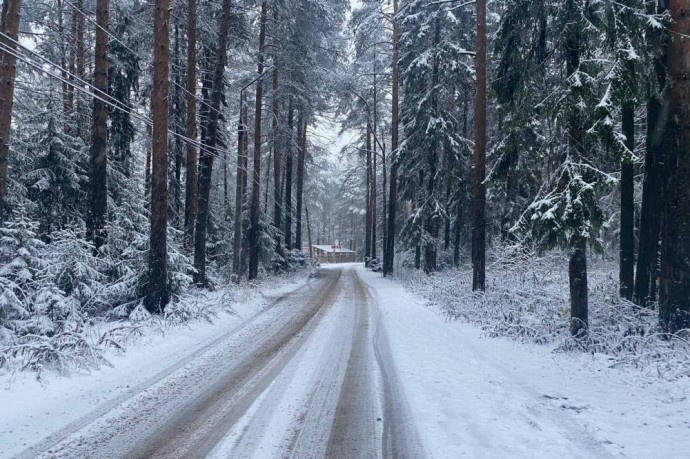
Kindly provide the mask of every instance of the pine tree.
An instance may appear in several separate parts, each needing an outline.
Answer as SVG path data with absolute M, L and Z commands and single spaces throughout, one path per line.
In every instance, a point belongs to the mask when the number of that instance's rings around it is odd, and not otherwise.
M 169 0 L 156 0 L 154 20 L 153 83 L 152 102 L 153 123 L 152 140 L 152 158 L 150 219 L 151 223 L 149 257 L 149 275 L 146 307 L 151 312 L 162 312 L 169 301 L 167 259 L 167 222 L 168 192 L 167 181 L 168 159 L 167 153 L 169 108 L 168 103 L 169 94 L 170 24 Z
M 265 0 L 261 3 L 258 61 L 258 71 L 259 79 L 256 83 L 257 87 L 256 94 L 254 136 L 254 147 L 253 168 L 251 212 L 250 219 L 251 225 L 249 241 L 249 279 L 255 279 L 258 274 L 259 257 L 260 217 L 260 184 L 262 140 L 261 136 L 262 116 L 263 92 L 263 83 L 261 79 L 264 71 L 264 58 L 267 15 L 267 1 Z
M 108 0 L 97 0 L 96 9 L 96 20 L 97 24 L 96 35 L 94 82 L 98 97 L 94 97 L 91 137 L 90 166 L 90 203 L 87 221 L 89 230 L 89 235 L 97 250 L 106 242 L 107 204 L 107 137 L 108 107 L 102 96 L 108 92 L 108 32 L 109 4 Z
M 206 132 L 202 137 L 205 147 L 201 152 L 199 163 L 199 184 L 198 209 L 195 230 L 194 258 L 195 274 L 195 283 L 204 284 L 208 282 L 206 274 L 206 242 L 210 208 L 210 197 L 214 157 L 218 147 L 222 145 L 220 130 L 220 112 L 224 81 L 224 75 L 227 58 L 227 47 L 230 28 L 231 0 L 224 0 L 219 25 L 219 29 L 215 54 L 215 60 L 210 85 L 210 103 L 206 112 L 207 119 Z M 208 81 L 209 76 L 203 76 Z
M 5 220 L 7 211 L 6 206 L 6 196 L 8 188 L 8 168 L 10 135 L 16 70 L 15 43 L 18 38 L 20 16 L 21 0 L 8 0 L 3 2 L 0 20 L 0 44 L 2 48 L 0 52 L 0 223 Z
M 477 88 L 475 102 L 475 144 L 472 174 L 473 191 L 472 200 L 472 254 L 473 276 L 473 290 L 485 291 L 486 285 L 485 275 L 486 239 L 486 188 L 485 184 L 487 120 L 486 109 L 486 42 L 487 38 L 486 21 L 486 0 L 479 0 L 476 2 L 477 16 L 476 78 Z
M 670 0 L 669 9 L 673 23 L 671 27 L 667 55 L 669 112 L 666 124 L 666 140 L 668 160 L 672 166 L 667 168 L 667 192 L 664 216 L 663 241 L 660 280 L 659 314 L 662 328 L 670 333 L 690 327 L 690 200 L 687 193 L 690 188 L 690 108 L 690 83 L 687 79 L 690 67 L 687 57 L 690 53 L 690 41 L 684 38 L 690 33 L 690 18 L 687 14 L 690 9 L 690 0 Z

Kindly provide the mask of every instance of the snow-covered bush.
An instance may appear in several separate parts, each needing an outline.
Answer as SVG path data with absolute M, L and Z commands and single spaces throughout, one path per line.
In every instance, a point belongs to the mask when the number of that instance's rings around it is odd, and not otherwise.
M 687 331 L 672 335 L 660 333 L 657 311 L 638 307 L 634 303 L 621 299 L 618 290 L 618 282 L 614 275 L 618 269 L 612 262 L 596 261 L 590 267 L 589 291 L 590 297 L 588 336 L 583 339 L 574 339 L 569 332 L 569 293 L 566 256 L 556 252 L 542 257 L 502 248 L 491 255 L 498 260 L 487 267 L 487 288 L 484 294 L 472 292 L 472 267 L 446 271 L 430 276 L 424 274 L 408 276 L 408 286 L 428 299 L 451 319 L 464 321 L 480 326 L 490 337 L 502 336 L 537 344 L 551 344 L 559 351 L 582 351 L 603 356 L 609 360 L 611 366 L 625 365 L 639 367 L 645 371 L 671 378 L 690 375 L 690 342 Z

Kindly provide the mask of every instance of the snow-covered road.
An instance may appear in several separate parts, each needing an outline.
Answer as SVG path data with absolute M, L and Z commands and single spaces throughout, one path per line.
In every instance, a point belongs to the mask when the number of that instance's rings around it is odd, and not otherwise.
M 633 385 L 627 375 L 618 371 L 602 372 L 578 364 L 577 357 L 556 356 L 504 340 L 485 339 L 472 327 L 446 322 L 399 285 L 354 265 L 324 267 L 317 277 L 296 290 L 281 295 L 259 311 L 217 325 L 175 361 L 162 356 L 159 362 L 149 360 L 150 374 L 134 384 L 109 391 L 106 383 L 100 395 L 91 375 L 45 389 L 52 399 L 27 401 L 24 413 L 12 396 L 23 391 L 11 387 L 0 395 L 0 406 L 12 408 L 0 416 L 0 457 L 82 457 L 353 458 L 558 457 L 682 457 L 686 455 L 690 405 L 680 385 L 670 392 Z M 82 382 L 89 409 L 76 402 Z

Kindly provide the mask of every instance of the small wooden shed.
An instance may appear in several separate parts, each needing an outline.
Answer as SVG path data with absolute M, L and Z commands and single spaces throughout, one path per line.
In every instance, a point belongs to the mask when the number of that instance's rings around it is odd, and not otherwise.
M 356 252 L 336 245 L 313 245 L 314 255 L 318 259 L 320 263 L 347 263 L 354 262 Z

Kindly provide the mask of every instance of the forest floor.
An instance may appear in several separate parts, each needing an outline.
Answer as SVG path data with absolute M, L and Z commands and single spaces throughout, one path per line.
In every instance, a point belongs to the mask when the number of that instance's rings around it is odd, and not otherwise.
M 641 377 L 637 369 L 612 367 L 598 356 L 579 352 L 554 352 L 551 346 L 529 345 L 505 338 L 489 338 L 478 325 L 446 320 L 446 312 L 396 281 L 388 280 L 357 265 L 324 266 L 317 276 L 276 289 L 264 288 L 260 296 L 233 299 L 234 314 L 220 314 L 213 324 L 198 322 L 163 336 L 144 337 L 124 354 L 109 356 L 113 367 L 63 378 L 44 378 L 41 384 L 27 373 L 0 376 L 0 457 L 350 457 L 686 457 L 690 422 L 689 378 Z

